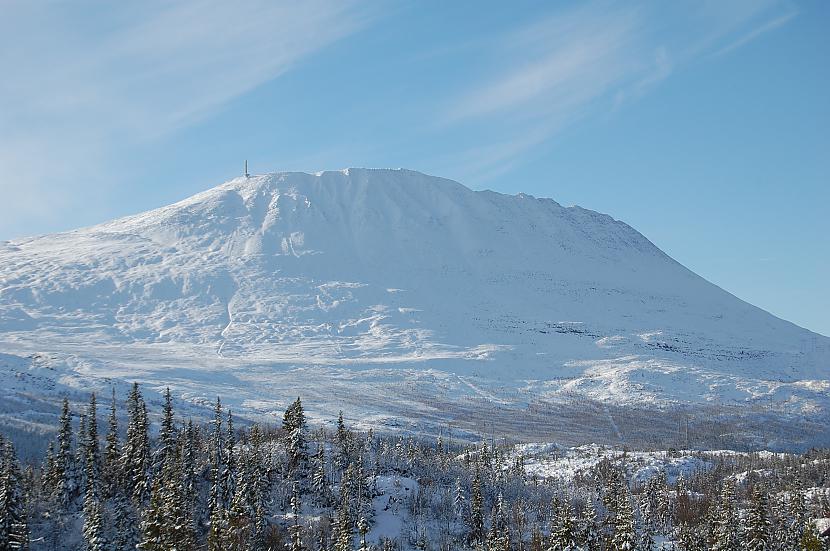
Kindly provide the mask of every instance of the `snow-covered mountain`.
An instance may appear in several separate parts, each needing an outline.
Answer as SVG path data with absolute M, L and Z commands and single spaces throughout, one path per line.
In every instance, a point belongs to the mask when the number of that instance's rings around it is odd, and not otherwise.
M 316 174 L 284 173 L 238 178 L 170 206 L 77 231 L 0 243 L 0 351 L 6 386 L 21 395 L 107 387 L 111 381 L 143 381 L 152 387 L 166 385 L 193 404 L 207 403 L 219 394 L 241 413 L 254 417 L 279 411 L 292 398 L 302 394 L 313 415 L 333 416 L 339 407 L 373 425 L 450 426 L 463 430 L 572 441 L 725 437 L 767 444 L 829 442 L 830 340 L 745 303 L 678 264 L 631 227 L 604 214 L 529 196 L 473 191 L 453 181 L 404 170 L 351 169 Z

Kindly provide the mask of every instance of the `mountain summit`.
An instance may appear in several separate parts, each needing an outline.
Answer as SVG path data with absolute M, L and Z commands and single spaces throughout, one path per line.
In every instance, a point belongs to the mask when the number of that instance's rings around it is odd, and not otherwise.
M 403 424 L 420 431 L 452 423 L 456 431 L 504 432 L 520 438 L 545 436 L 568 441 L 644 439 L 635 426 L 647 418 L 658 439 L 689 438 L 688 423 L 701 423 L 696 437 L 711 443 L 725 437 L 763 445 L 808 444 L 826 439 L 830 383 L 830 340 L 775 317 L 740 300 L 676 263 L 631 227 L 604 214 L 522 194 L 514 196 L 469 189 L 453 181 L 404 170 L 349 169 L 322 173 L 280 173 L 238 178 L 173 205 L 85 229 L 0 243 L 0 347 L 0 364 L 9 373 L 29 373 L 30 378 L 8 377 L 19 393 L 58 388 L 104 387 L 111 381 L 137 380 L 171 388 L 193 404 L 207 403 L 219 393 L 248 417 L 268 415 L 300 393 L 314 415 L 327 416 L 341 407 L 377 424 Z M 53 383 L 34 383 L 35 376 Z

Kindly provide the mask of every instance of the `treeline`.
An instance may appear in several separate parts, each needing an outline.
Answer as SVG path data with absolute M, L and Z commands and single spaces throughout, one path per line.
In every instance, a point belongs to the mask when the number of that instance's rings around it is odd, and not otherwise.
M 812 520 L 830 516 L 827 488 L 830 483 L 830 453 L 820 450 L 801 455 L 747 454 L 700 455 L 708 467 L 672 481 L 661 471 L 640 484 L 632 480 L 633 461 L 625 452 L 604 459 L 570 479 L 529 477 L 519 450 L 510 446 L 474 445 L 359 432 L 348 429 L 341 414 L 335 430 L 309 428 L 300 398 L 286 410 L 280 426 L 255 424 L 239 429 L 218 398 L 212 423 L 177 420 L 168 389 L 157 430 L 151 430 L 146 401 L 136 383 L 127 396 L 124 416 L 114 394 L 106 412 L 100 412 L 95 396 L 78 416 L 65 400 L 55 436 L 41 464 L 20 466 L 11 441 L 0 438 L 0 551 L 21 549 L 144 550 L 196 550 L 387 551 L 407 549 L 512 551 L 641 550 L 661 549 L 782 551 L 827 549 Z M 383 480 L 413 480 L 413 488 L 399 504 L 385 497 Z M 381 509 L 396 508 L 404 529 L 388 534 L 376 523 Z

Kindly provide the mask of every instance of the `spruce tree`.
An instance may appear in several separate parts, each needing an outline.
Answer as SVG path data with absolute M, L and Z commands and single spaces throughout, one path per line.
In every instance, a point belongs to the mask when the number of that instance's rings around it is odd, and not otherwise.
M 308 454 L 306 438 L 306 422 L 303 407 L 299 396 L 286 411 L 284 417 L 283 424 L 283 428 L 287 433 L 287 442 L 289 461 L 289 469 L 294 480 L 301 480 L 307 476 Z
M 599 551 L 601 546 L 602 537 L 599 531 L 599 524 L 596 507 L 592 502 L 586 505 L 586 511 L 582 520 L 583 527 L 581 539 L 584 545 L 585 551 Z
M 626 485 L 622 484 L 619 489 L 618 498 L 616 502 L 616 513 L 614 519 L 614 531 L 612 539 L 613 548 L 618 551 L 634 551 L 636 544 L 636 537 L 634 517 Z
M 799 541 L 799 546 L 797 549 L 800 551 L 822 551 L 824 547 L 815 526 L 811 520 L 805 522 L 802 532 L 802 535 Z
M 128 423 L 125 441 L 122 449 L 120 471 L 123 478 L 122 483 L 122 490 L 131 497 L 136 505 L 142 505 L 149 493 L 150 446 L 148 432 L 148 420 L 146 406 L 137 383 L 134 383 L 128 396 L 127 403 Z
M 223 498 L 223 502 L 226 508 L 230 506 L 230 502 L 236 490 L 236 437 L 232 413 L 229 409 L 227 415 L 225 446 L 225 450 L 223 455 L 224 463 L 222 471 L 221 479 Z
M 289 551 L 306 551 L 306 547 L 303 543 L 303 529 L 300 520 L 301 511 L 302 507 L 301 502 L 301 498 L 298 484 L 295 481 L 292 486 L 291 508 L 292 512 L 292 524 L 289 529 L 291 540 Z
M 53 479 L 54 487 L 53 494 L 57 502 L 64 508 L 68 507 L 73 497 L 76 489 L 72 453 L 72 427 L 68 399 L 64 398 L 61 413 L 57 438 L 57 448 L 54 460 L 54 468 Z
M 453 509 L 456 519 L 459 520 L 461 519 L 465 510 L 465 504 L 466 504 L 464 492 L 460 477 L 456 477 L 455 486 L 455 492 L 453 502 Z
M 470 509 L 470 524 L 469 539 L 472 544 L 481 544 L 484 540 L 484 506 L 480 472 L 478 465 L 476 465 L 472 485 L 472 489 Z
M 115 390 L 113 386 L 108 423 L 108 431 L 106 437 L 106 442 L 103 459 L 101 480 L 103 489 L 106 496 L 112 496 L 115 494 L 119 478 L 119 447 L 118 424 Z
M 336 538 L 334 544 L 334 551 L 352 551 L 353 547 L 353 528 L 348 497 L 346 493 L 341 501 L 335 526 L 336 530 Z
M 225 533 L 226 511 L 223 482 L 224 462 L 224 441 L 222 431 L 222 409 L 220 400 L 218 396 L 214 412 L 213 433 L 211 441 L 211 484 L 209 500 L 209 519 L 208 546 L 209 551 L 223 551 L 226 539 Z
M 744 537 L 744 543 L 746 551 L 769 551 L 773 548 L 771 542 L 771 524 L 767 494 L 758 484 L 754 489 L 746 521 L 746 533 Z
M 111 544 L 113 551 L 134 551 L 139 541 L 138 530 L 138 524 L 132 502 L 121 490 L 118 490 L 112 501 L 112 512 L 113 536 Z
M 562 520 L 557 530 L 551 536 L 551 544 L 549 547 L 550 551 L 576 551 L 580 549 L 577 519 L 573 515 L 569 504 L 565 504 L 562 508 Z
M 170 456 L 174 455 L 177 444 L 175 424 L 171 393 L 169 387 L 166 387 L 164 395 L 164 399 L 163 414 L 159 436 L 160 449 L 157 454 L 159 466 L 165 464 Z
M 27 550 L 29 543 L 29 532 L 27 516 L 27 509 L 24 497 L 20 470 L 13 444 L 9 441 L 4 442 L 0 441 L 0 494 L 0 550 Z
M 326 462 L 324 445 L 321 441 L 317 446 L 317 450 L 313 458 L 313 468 L 311 486 L 312 493 L 316 504 L 321 507 L 325 507 L 330 506 L 331 498 L 328 478 L 326 472 Z
M 97 426 L 97 410 L 95 393 L 91 397 L 87 417 L 87 432 L 84 436 L 85 442 L 83 448 L 86 454 L 86 470 L 85 482 L 86 486 L 83 509 L 84 522 L 83 527 L 83 535 L 86 551 L 104 551 L 110 548 L 104 534 L 104 530 L 99 488 L 99 473 L 100 457 Z
M 358 551 L 369 551 L 372 549 L 367 542 L 366 537 L 369 531 L 369 524 L 366 518 L 361 516 L 358 522 L 358 530 L 360 537 L 360 546 Z
M 167 551 L 168 542 L 165 537 L 164 499 L 161 481 L 158 478 L 153 481 L 150 496 L 149 503 L 145 509 L 141 523 L 141 539 L 137 546 L 137 548 L 143 551 Z
M 729 481 L 725 481 L 722 486 L 720 498 L 714 521 L 714 539 L 712 546 L 712 551 L 729 551 L 739 547 L 739 540 L 737 507 L 735 497 L 735 490 L 733 484 Z

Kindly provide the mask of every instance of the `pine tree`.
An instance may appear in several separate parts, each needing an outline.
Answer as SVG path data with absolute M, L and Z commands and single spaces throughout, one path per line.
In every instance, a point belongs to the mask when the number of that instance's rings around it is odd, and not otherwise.
M 599 551 L 601 547 L 601 536 L 599 532 L 599 523 L 596 508 L 592 502 L 586 505 L 586 511 L 582 520 L 583 526 L 582 537 L 581 539 L 584 545 L 586 551 Z
M 251 505 L 250 495 L 251 491 L 249 487 L 251 473 L 249 469 L 244 468 L 236 477 L 237 481 L 234 494 L 227 512 L 227 519 L 226 538 L 231 549 L 243 549 L 249 540 L 255 539 L 252 532 L 254 517 L 254 511 Z
M 86 454 L 85 461 L 85 469 L 87 481 L 87 487 L 92 486 L 97 493 L 97 485 L 99 477 L 101 460 L 99 440 L 98 439 L 97 408 L 96 395 L 92 392 L 87 415 L 87 432 L 83 437 L 85 438 L 84 449 Z
M 148 432 L 148 420 L 146 406 L 137 383 L 134 383 L 127 398 L 128 422 L 126 438 L 122 449 L 120 470 L 123 477 L 122 486 L 125 493 L 130 495 L 136 505 L 142 504 L 148 495 L 150 482 L 148 476 L 150 464 L 150 446 Z
M 83 513 L 84 517 L 83 530 L 83 536 L 85 544 L 86 551 L 104 551 L 110 549 L 104 534 L 104 530 L 101 506 L 97 496 L 94 491 L 87 491 L 84 502 Z
M 236 490 L 236 437 L 232 413 L 229 409 L 227 415 L 225 446 L 225 450 L 223 455 L 224 463 L 222 471 L 221 480 L 223 500 L 225 507 L 229 507 L 232 498 Z
M 262 436 L 258 425 L 252 425 L 250 433 L 250 455 L 247 463 L 249 467 L 249 487 L 250 495 L 249 499 L 252 516 L 251 527 L 252 532 L 251 537 L 252 547 L 259 548 L 265 536 L 267 527 L 266 510 L 267 494 L 270 486 L 266 467 L 263 458 Z
M 725 481 L 722 486 L 720 498 L 714 522 L 714 540 L 712 546 L 712 551 L 729 551 L 739 547 L 738 520 L 734 486 L 731 482 Z
M 29 543 L 29 532 L 26 508 L 19 466 L 13 444 L 8 441 L 4 442 L 0 439 L 0 488 L 0 550 L 27 550 Z
M 612 539 L 613 548 L 618 551 L 634 551 L 636 544 L 636 536 L 633 512 L 628 493 L 627 487 L 624 483 L 620 485 L 618 496 L 616 503 L 616 513 L 614 519 L 614 531 Z
M 784 547 L 788 548 L 797 549 L 804 532 L 804 528 L 807 518 L 806 502 L 804 493 L 798 488 L 794 488 L 790 493 L 787 505 L 787 517 L 785 520 L 783 544 Z
M 160 441 L 161 447 L 157 456 L 161 458 L 160 472 L 153 482 L 149 506 L 146 511 L 142 523 L 142 540 L 138 547 L 147 550 L 186 550 L 195 548 L 195 534 L 186 495 L 180 457 L 179 447 L 176 442 L 174 417 L 171 397 L 168 389 L 166 396 Z
M 336 537 L 334 545 L 334 551 L 352 551 L 353 547 L 353 530 L 348 497 L 348 492 L 346 492 L 341 502 L 335 527 L 336 531 Z
M 143 551 L 167 551 L 168 542 L 166 540 L 164 527 L 165 523 L 163 494 L 161 481 L 158 478 L 153 481 L 151 490 L 149 503 L 144 513 L 141 524 L 141 528 L 142 536 L 137 548 Z
M 551 536 L 551 542 L 550 551 L 576 551 L 580 549 L 579 544 L 577 519 L 572 514 L 571 508 L 569 504 L 565 504 L 562 509 L 562 521 L 559 527 Z
M 71 418 L 68 400 L 64 397 L 57 438 L 57 449 L 54 461 L 53 481 L 54 485 L 53 495 L 58 503 L 65 508 L 69 505 L 74 496 L 76 488 L 72 455 L 72 433 Z
M 100 457 L 97 426 L 97 410 L 95 393 L 91 397 L 87 417 L 87 433 L 82 436 L 85 442 L 83 448 L 86 454 L 86 474 L 85 479 L 86 487 L 83 510 L 84 521 L 83 528 L 83 536 L 87 551 L 103 551 L 109 549 L 108 543 L 104 535 L 104 530 L 99 489 L 99 475 Z
M 295 480 L 300 480 L 306 477 L 307 473 L 308 457 L 308 452 L 306 438 L 306 422 L 303 407 L 299 396 L 285 412 L 283 423 L 283 429 L 287 431 L 289 464 L 289 469 L 292 475 Z
M 769 516 L 769 508 L 767 495 L 760 486 L 756 486 L 752 496 L 746 522 L 746 533 L 744 537 L 745 550 L 750 551 L 769 551 L 772 549 L 771 540 L 771 522 Z
M 366 537 L 369 531 L 369 524 L 366 518 L 361 516 L 358 522 L 358 530 L 360 537 L 360 546 L 358 551 L 370 551 L 370 547 L 367 541 Z
M 103 460 L 101 481 L 105 495 L 110 496 L 114 495 L 120 475 L 119 472 L 119 449 L 118 422 L 115 391 L 113 386 L 108 425 L 108 431 L 106 437 L 106 443 Z
M 113 538 L 111 543 L 113 551 L 134 551 L 139 541 L 137 530 L 137 521 L 133 506 L 129 498 L 119 490 L 113 498 L 112 503 Z
M 455 484 L 455 493 L 453 503 L 453 509 L 456 519 L 459 520 L 461 519 L 465 510 L 466 501 L 465 500 L 464 490 L 461 482 L 461 478 L 457 476 Z
M 289 529 L 291 538 L 290 551 L 306 551 L 306 547 L 303 543 L 303 529 L 300 521 L 301 509 L 302 509 L 300 493 L 298 484 L 295 482 L 292 486 L 292 496 L 291 501 L 292 517 L 293 523 Z
M 224 459 L 223 461 L 224 447 L 222 429 L 222 415 L 221 400 L 217 398 L 214 415 L 214 424 L 212 440 L 212 449 L 211 484 L 209 502 L 210 523 L 207 543 L 209 551 L 223 551 L 225 544 L 225 524 L 226 520 L 223 481 Z
M 311 486 L 312 492 L 314 496 L 316 504 L 321 507 L 328 507 L 331 501 L 331 498 L 328 479 L 326 473 L 326 462 L 324 445 L 321 441 L 317 446 L 317 450 L 313 458 L 313 468 Z
M 815 526 L 812 521 L 807 520 L 804 525 L 802 535 L 799 542 L 799 546 L 797 549 L 800 551 L 822 551 L 823 545 Z
M 336 442 L 337 448 L 333 459 L 335 466 L 341 474 L 347 469 L 350 461 L 350 453 L 349 446 L 350 434 L 345 425 L 342 411 L 340 411 L 338 417 L 336 435 Z
M 158 457 L 159 465 L 165 464 L 168 459 L 168 456 L 172 456 L 175 452 L 176 446 L 176 433 L 171 393 L 169 387 L 166 387 L 164 395 L 164 401 L 163 414 L 159 438 L 161 446 L 158 452 Z
M 484 521 L 483 498 L 481 483 L 480 472 L 478 465 L 476 466 L 472 483 L 472 491 L 470 509 L 470 524 L 469 541 L 474 544 L 481 544 L 484 540 Z

